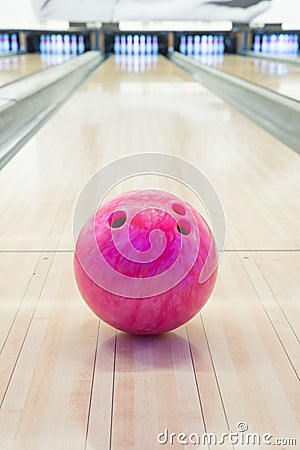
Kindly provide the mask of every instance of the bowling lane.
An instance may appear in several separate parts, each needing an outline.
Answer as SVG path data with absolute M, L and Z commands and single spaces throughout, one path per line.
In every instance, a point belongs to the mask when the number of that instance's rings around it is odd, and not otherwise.
M 14 56 L 9 56 L 0 58 L 0 87 L 6 84 L 14 81 L 25 76 L 30 75 L 34 73 L 55 65 L 60 64 L 67 60 L 70 57 L 62 55 L 51 55 L 29 54 L 24 55 Z
M 300 66 L 290 65 L 288 63 L 272 61 L 271 60 L 234 55 L 226 55 L 223 57 L 216 57 L 207 55 L 199 58 L 202 63 L 221 69 L 225 72 L 258 84 L 293 99 L 300 101 Z
M 4 281 L 0 287 L 0 433 L 2 446 L 13 450 L 23 447 L 35 449 L 57 448 L 119 450 L 160 449 L 156 436 L 167 428 L 169 433 L 226 433 L 229 429 L 235 431 L 239 422 L 244 421 L 252 432 L 299 439 L 300 412 L 299 407 L 299 327 L 298 312 L 300 255 L 299 199 L 300 193 L 300 156 L 161 57 L 149 62 L 107 59 L 94 73 L 0 172 L 0 190 L 5 193 L 0 199 L 0 262 Z M 76 289 L 72 271 L 72 218 L 77 198 L 84 184 L 97 169 L 117 158 L 143 152 L 162 152 L 185 158 L 205 173 L 214 184 L 224 207 L 227 223 L 227 242 L 215 291 L 202 313 L 187 325 L 167 335 L 145 339 L 117 332 L 97 319 L 86 307 Z M 145 175 L 132 178 L 111 190 L 110 197 L 127 189 L 153 187 L 168 189 L 199 207 L 199 202 L 187 188 L 174 180 Z
M 165 152 L 184 157 L 204 170 L 217 188 L 226 209 L 228 225 L 227 246 L 241 249 L 262 250 L 298 249 L 300 244 L 300 230 L 297 224 L 299 213 L 299 156 L 266 132 L 209 91 L 202 85 L 192 80 L 164 58 L 160 57 L 144 72 L 120 67 L 112 57 L 98 69 L 94 74 L 6 167 L 1 173 L 0 181 L 7 194 L 2 200 L 5 206 L 0 225 L 0 243 L 2 247 L 11 250 L 53 249 L 58 245 L 60 249 L 72 250 L 73 244 L 70 234 L 72 202 L 83 183 L 99 166 L 123 155 L 150 151 Z M 69 209 L 68 221 L 62 236 L 52 228 L 54 219 L 59 211 L 59 202 L 63 202 L 61 213 L 64 217 Z M 11 175 L 13 170 L 17 171 L 20 165 L 24 168 L 12 184 Z M 14 218 L 23 212 L 22 233 L 19 232 L 19 223 Z M 43 210 L 43 200 L 49 198 L 47 210 Z M 33 202 L 24 202 L 25 193 Z M 82 110 L 89 112 L 83 118 Z M 286 213 L 282 215 L 282 204 Z M 257 233 L 257 222 L 261 225 Z

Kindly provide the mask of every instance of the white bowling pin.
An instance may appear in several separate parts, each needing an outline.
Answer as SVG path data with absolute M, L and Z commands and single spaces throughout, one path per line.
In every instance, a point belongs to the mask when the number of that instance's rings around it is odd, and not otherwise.
M 120 39 L 119 35 L 116 35 L 114 39 L 114 54 L 117 55 L 120 53 Z
M 78 54 L 77 53 L 77 37 L 76 35 L 72 35 L 71 38 L 71 53 L 74 55 Z
M 158 38 L 155 34 L 153 37 L 153 54 L 156 55 L 158 54 L 159 50 Z
M 78 52 L 79 54 L 83 54 L 85 52 L 85 48 L 84 37 L 83 35 L 80 35 L 78 39 Z
M 4 53 L 8 53 L 10 49 L 9 37 L 8 33 L 5 33 L 4 36 L 3 45 L 3 49 Z
M 194 38 L 194 55 L 197 56 L 200 54 L 200 37 L 199 35 L 195 35 Z
M 62 35 L 58 34 L 56 37 L 56 50 L 57 54 L 63 54 L 63 42 Z
M 187 55 L 190 56 L 193 54 L 194 47 L 193 44 L 193 38 L 190 34 L 187 38 Z
M 219 37 L 219 50 L 221 55 L 223 55 L 225 51 L 225 49 L 224 36 L 222 35 L 220 36 Z
M 41 54 L 44 54 L 46 51 L 46 45 L 45 36 L 43 33 L 40 37 L 39 49 Z
M 208 40 L 207 35 L 203 35 L 201 41 L 201 52 L 204 56 L 205 55 L 208 53 Z
M 269 50 L 266 49 L 268 49 L 268 45 L 267 36 L 265 35 L 263 35 L 262 40 L 261 50 L 264 54 L 265 53 Z
M 141 55 L 145 55 L 146 49 L 146 40 L 144 35 L 141 35 L 140 38 L 140 53 Z
M 253 49 L 255 53 L 259 53 L 260 51 L 260 37 L 259 35 L 255 35 Z
M 185 54 L 186 54 L 186 36 L 181 36 L 180 41 L 179 49 L 180 53 Z
M 133 51 L 134 55 L 138 55 L 139 53 L 139 37 L 138 35 L 134 35 L 133 40 Z
M 276 51 L 276 35 L 274 34 L 273 33 L 270 37 L 270 47 L 269 49 L 270 53 L 275 53 Z
M 11 51 L 15 53 L 19 52 L 18 51 L 18 43 L 17 34 L 13 33 L 11 36 Z
M 131 35 L 128 35 L 127 38 L 127 54 L 131 55 L 133 51 L 133 40 Z
M 57 44 L 56 36 L 57 35 L 53 34 L 51 36 L 51 52 L 52 54 L 56 54 L 57 52 L 56 44 Z
M 152 51 L 152 40 L 151 35 L 147 35 L 146 44 L 146 53 L 149 55 L 151 55 Z
M 51 52 L 51 39 L 50 35 L 46 35 L 45 42 L 45 53 L 50 54 Z
M 126 53 L 127 44 L 126 43 L 126 37 L 125 35 L 121 35 L 120 42 L 120 51 L 121 55 L 125 55 Z
M 219 55 L 219 38 L 216 34 L 213 38 L 213 53 L 217 55 L 218 53 Z
M 67 33 L 65 36 L 64 34 L 63 45 L 64 53 L 67 55 L 69 55 L 71 51 L 70 38 L 70 37 Z
M 298 35 L 296 34 L 294 34 L 293 45 L 293 52 L 297 54 L 299 50 L 299 42 Z
M 213 42 L 213 37 L 214 36 L 210 35 L 208 37 L 208 54 L 212 54 L 214 49 Z

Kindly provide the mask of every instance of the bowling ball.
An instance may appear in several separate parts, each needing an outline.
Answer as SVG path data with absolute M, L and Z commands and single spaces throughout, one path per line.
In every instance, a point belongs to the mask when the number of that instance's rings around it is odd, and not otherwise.
M 217 255 L 214 238 L 208 224 L 196 209 L 171 193 L 154 189 L 131 191 L 111 200 L 99 208 L 84 224 L 77 238 L 74 256 L 74 273 L 79 290 L 86 303 L 97 316 L 107 323 L 120 330 L 130 333 L 144 335 L 153 335 L 173 330 L 191 319 L 203 306 L 211 294 L 215 284 L 217 273 Z

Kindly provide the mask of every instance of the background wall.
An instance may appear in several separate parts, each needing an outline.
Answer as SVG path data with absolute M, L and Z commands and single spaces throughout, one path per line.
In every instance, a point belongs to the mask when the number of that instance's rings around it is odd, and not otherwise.
M 208 20 L 231 20 L 239 22 L 247 22 L 253 20 L 269 23 L 289 21 L 298 22 L 299 28 L 300 16 L 300 0 L 235 0 L 231 4 L 232 0 L 111 0 L 47 0 L 0 0 L 0 26 L 6 26 L 19 27 L 19 23 L 24 27 L 38 26 L 40 21 L 53 20 L 81 21 L 92 20 L 109 21 L 132 20 Z

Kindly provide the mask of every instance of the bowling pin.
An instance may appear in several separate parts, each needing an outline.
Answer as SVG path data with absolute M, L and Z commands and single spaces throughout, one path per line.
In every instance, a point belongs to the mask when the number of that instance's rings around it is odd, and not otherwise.
M 84 37 L 83 35 L 80 35 L 78 39 L 78 52 L 79 54 L 83 54 L 85 52 L 85 48 Z
M 213 37 L 214 36 L 210 35 L 208 37 L 208 54 L 212 54 L 213 52 L 214 47 L 213 46 Z
M 126 37 L 125 35 L 121 35 L 120 42 L 120 51 L 121 55 L 125 55 L 126 53 L 127 46 L 126 43 Z
M 45 42 L 45 53 L 50 54 L 51 52 L 51 39 L 50 35 L 46 35 Z
M 193 38 L 190 34 L 187 38 L 187 55 L 190 56 L 193 54 L 194 47 L 193 44 Z
M 268 49 L 268 45 L 267 36 L 265 35 L 263 35 L 262 40 L 261 50 L 264 54 L 265 53 L 269 50 L 266 49 Z
M 140 38 L 140 53 L 141 55 L 145 55 L 146 49 L 146 40 L 144 35 L 141 35 Z
M 294 34 L 294 38 L 293 49 L 294 53 L 297 54 L 299 50 L 299 42 L 298 35 L 296 34 Z
M 260 37 L 259 35 L 255 35 L 253 49 L 255 53 L 259 53 L 260 51 Z
M 9 37 L 8 33 L 6 33 L 4 34 L 3 47 L 3 51 L 4 53 L 8 53 L 10 49 Z
M 152 51 L 152 40 L 151 35 L 147 35 L 146 44 L 146 53 L 149 55 L 151 55 Z
M 116 35 L 114 39 L 114 54 L 117 55 L 120 53 L 120 39 L 119 35 Z
M 153 38 L 153 54 L 156 55 L 158 54 L 159 50 L 158 38 L 157 35 L 154 35 Z
M 138 55 L 139 53 L 139 37 L 138 35 L 134 35 L 133 40 L 133 51 L 134 55 Z
M 284 36 L 283 34 L 279 34 L 278 43 L 278 53 L 281 54 L 283 53 L 284 47 Z
M 269 49 L 270 53 L 275 53 L 276 51 L 276 35 L 274 34 L 273 33 L 270 37 L 270 47 Z
M 225 49 L 224 36 L 222 35 L 220 36 L 219 37 L 219 44 L 220 54 L 223 55 L 225 51 Z
M 13 33 L 11 36 L 11 51 L 15 53 L 19 52 L 18 51 L 18 45 L 17 34 Z
M 215 55 L 219 54 L 219 49 L 220 51 L 219 44 L 219 38 L 216 34 L 213 38 L 213 52 Z
M 57 35 L 53 34 L 51 36 L 51 52 L 53 55 L 56 54 L 57 49 L 56 46 L 57 41 L 56 40 L 56 36 Z
M 186 36 L 181 36 L 180 41 L 179 49 L 180 53 L 185 54 L 186 54 Z
M 275 51 L 276 53 L 280 53 L 280 35 L 278 34 L 276 34 L 276 46 Z
M 133 36 L 129 35 L 127 37 L 127 54 L 131 55 L 133 51 L 133 42 L 132 37 Z
M 271 37 L 269 34 L 267 37 L 267 49 L 266 49 L 269 54 L 271 47 Z
M 201 52 L 204 56 L 205 55 L 208 53 L 208 44 L 207 35 L 203 35 L 201 41 Z
M 46 47 L 45 36 L 43 33 L 40 37 L 39 49 L 41 54 L 44 54 L 46 51 Z
M 200 37 L 199 35 L 195 35 L 194 38 L 194 55 L 197 56 L 200 54 Z
M 56 53 L 59 54 L 63 54 L 63 42 L 62 35 L 58 34 L 56 37 Z
M 77 53 L 77 39 L 76 35 L 72 35 L 71 38 L 71 53 L 74 55 L 78 54 Z
M 286 36 L 286 54 L 289 54 L 290 53 L 291 45 L 290 35 L 288 33 Z
M 65 34 L 63 40 L 63 44 L 64 54 L 69 55 L 71 51 L 70 38 L 71 37 L 67 34 Z

